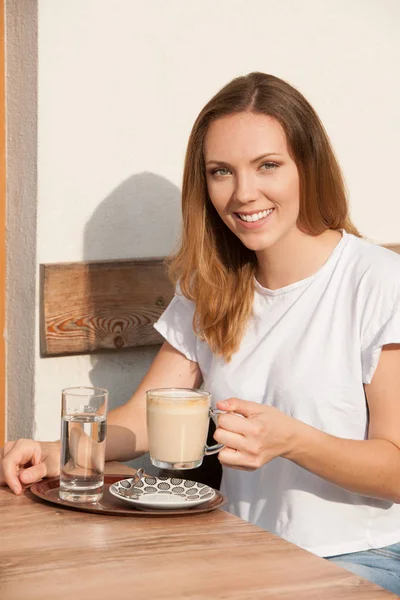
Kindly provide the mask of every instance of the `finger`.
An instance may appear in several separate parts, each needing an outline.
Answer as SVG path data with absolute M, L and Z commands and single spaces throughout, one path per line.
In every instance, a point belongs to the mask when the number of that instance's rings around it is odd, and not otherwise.
M 16 441 L 10 441 L 5 443 L 3 451 L 4 456 L 6 456 L 15 445 L 16 443 Z
M 6 484 L 5 478 L 4 476 L 2 462 L 3 464 L 3 459 L 6 455 L 12 448 L 15 444 L 14 440 L 13 442 L 6 442 L 4 446 L 4 448 L 0 448 L 0 485 L 2 485 Z
M 0 449 L 0 485 L 6 483 L 5 479 L 3 475 L 2 460 L 12 449 L 16 445 L 17 441 L 12 441 L 6 443 L 3 449 Z M 34 450 L 34 454 L 31 460 L 32 464 L 39 464 L 41 460 L 41 449 L 40 445 L 35 445 Z M 19 471 L 18 476 L 21 482 L 21 478 L 20 476 L 22 471 Z M 23 483 L 27 483 L 24 480 Z
M 18 440 L 8 454 L 6 454 L 2 462 L 3 468 L 3 476 L 4 480 L 14 492 L 14 493 L 19 494 L 23 491 L 18 476 L 20 468 L 31 461 L 37 443 L 30 440 Z
M 244 470 L 254 470 L 255 468 L 249 459 L 246 454 L 229 447 L 225 447 L 219 452 L 218 457 L 222 465 L 227 466 L 233 468 Z
M 31 461 L 32 465 L 37 465 L 41 463 L 42 461 L 42 452 L 41 445 L 39 444 L 36 446 L 35 447 L 34 452 Z
M 238 413 L 240 415 L 247 417 L 254 415 L 260 414 L 261 410 L 260 404 L 254 402 L 243 400 L 236 398 L 231 398 L 217 402 L 217 406 L 222 410 Z
M 217 428 L 214 434 L 214 438 L 217 442 L 225 445 L 225 446 L 235 450 L 245 452 L 246 450 L 246 438 L 242 435 L 235 433 L 230 432 L 223 429 Z
M 251 421 L 245 418 L 241 415 L 237 415 L 233 413 L 225 413 L 227 414 L 220 415 L 218 419 L 218 427 L 232 432 L 237 433 L 244 435 L 252 435 L 254 427 Z
M 27 485 L 34 483 L 42 479 L 47 476 L 47 468 L 45 462 L 41 463 L 23 470 L 19 474 L 19 479 L 22 484 Z

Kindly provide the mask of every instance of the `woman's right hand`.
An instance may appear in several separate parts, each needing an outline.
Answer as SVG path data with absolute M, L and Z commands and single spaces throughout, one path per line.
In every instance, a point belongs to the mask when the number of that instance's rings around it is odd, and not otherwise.
M 18 495 L 22 493 L 23 487 L 29 485 L 46 477 L 51 477 L 59 475 L 60 469 L 60 442 L 39 442 L 28 439 L 20 439 L 17 441 L 11 441 L 6 443 L 4 448 L 0 449 L 0 485 L 8 485 L 14 493 Z

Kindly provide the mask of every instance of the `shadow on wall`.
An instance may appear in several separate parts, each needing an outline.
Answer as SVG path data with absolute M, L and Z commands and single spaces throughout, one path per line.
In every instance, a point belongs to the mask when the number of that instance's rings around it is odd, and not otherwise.
M 84 260 L 103 260 L 121 258 L 138 258 L 167 256 L 175 247 L 180 233 L 181 225 L 180 199 L 181 193 L 177 186 L 160 176 L 152 173 L 140 173 L 129 178 L 114 190 L 98 207 L 85 227 L 84 242 Z M 94 386 L 107 388 L 110 393 L 110 409 L 125 403 L 137 388 L 150 366 L 152 361 L 159 349 L 157 346 L 90 355 L 91 363 L 90 380 Z M 205 457 L 202 467 L 194 470 L 173 472 L 187 478 L 206 483 L 216 488 L 220 486 L 221 466 L 216 456 Z M 147 455 L 127 463 L 132 466 L 143 466 L 149 474 L 159 474 L 160 470 L 152 466 Z M 214 443 L 213 435 L 214 427 L 212 423 L 207 442 L 210 445 Z M 172 475 L 171 471 L 162 473 Z
M 100 204 L 86 225 L 84 235 L 84 260 L 102 260 L 128 258 L 143 258 L 167 256 L 176 245 L 180 231 L 181 220 L 180 211 L 180 189 L 163 177 L 149 172 L 145 172 L 131 176 L 109 194 Z M 93 385 L 107 388 L 110 393 L 110 409 L 125 403 L 136 389 L 160 347 L 151 346 L 101 354 L 91 354 L 91 365 L 90 378 Z M 147 457 L 138 460 L 150 474 L 158 472 L 149 462 Z M 135 460 L 128 463 L 135 466 Z

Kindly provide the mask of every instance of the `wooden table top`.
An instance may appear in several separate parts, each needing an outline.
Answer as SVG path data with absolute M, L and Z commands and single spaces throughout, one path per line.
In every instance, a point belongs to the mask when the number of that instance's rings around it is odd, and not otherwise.
M 221 510 L 199 515 L 167 517 L 117 517 L 68 510 L 34 499 L 30 492 L 17 497 L 4 487 L 0 491 L 0 600 L 143 600 L 174 600 L 179 599 L 202 600 L 251 600 L 264 599 L 295 600 L 331 599 L 350 600 L 384 600 L 396 596 L 338 567 Z M 127 467 L 113 463 L 107 465 L 107 472 L 127 474 L 133 471 Z

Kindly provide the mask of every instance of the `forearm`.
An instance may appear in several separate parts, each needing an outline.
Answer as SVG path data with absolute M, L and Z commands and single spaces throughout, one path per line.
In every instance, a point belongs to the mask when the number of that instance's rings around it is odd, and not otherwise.
M 396 503 L 400 502 L 400 450 L 392 443 L 386 440 L 380 439 L 363 440 L 359 441 L 340 438 L 327 434 L 298 421 L 297 429 L 293 437 L 291 448 L 284 457 L 322 478 L 350 491 L 367 496 L 391 501 Z
M 148 451 L 145 410 L 142 406 L 138 406 L 126 404 L 110 411 L 108 417 L 106 444 L 106 461 L 114 460 L 121 461 L 126 461 L 137 457 Z
M 109 412 L 108 419 L 108 427 L 106 449 L 106 460 L 113 460 L 126 461 L 141 455 L 148 451 L 146 416 L 146 390 L 164 387 L 182 387 L 186 388 L 199 387 L 202 381 L 200 369 L 196 363 L 188 359 L 181 353 L 165 342 L 158 353 L 145 377 L 132 397 L 127 403 Z

